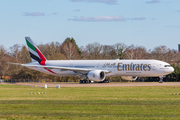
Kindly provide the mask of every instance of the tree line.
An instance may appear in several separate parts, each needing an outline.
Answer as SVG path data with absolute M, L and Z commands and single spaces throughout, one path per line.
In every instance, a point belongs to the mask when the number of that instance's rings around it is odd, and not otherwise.
M 90 43 L 85 46 L 83 46 L 79 47 L 76 43 L 74 39 L 75 38 L 66 38 L 63 43 L 55 42 L 53 42 L 45 44 L 41 44 L 37 45 L 37 46 L 45 56 L 48 60 L 84 60 L 103 59 L 101 60 L 108 59 L 155 59 L 164 61 L 170 63 L 175 69 L 175 71 L 169 75 L 166 76 L 164 80 L 167 81 L 179 81 L 180 76 L 179 55 L 174 49 L 171 49 L 165 46 L 159 46 L 152 49 L 147 50 L 145 47 L 132 45 L 128 46 L 126 44 L 122 43 L 117 43 L 113 45 L 104 45 L 97 42 L 93 43 Z M 0 45 L 0 76 L 11 76 L 12 80 L 21 81 L 26 81 L 30 80 L 37 81 L 44 81 L 61 82 L 74 81 L 76 82 L 80 79 L 77 77 L 72 78 L 70 77 L 59 77 L 46 74 L 20 66 L 18 66 L 7 64 L 7 62 L 22 63 L 27 63 L 31 62 L 31 59 L 28 51 L 25 45 L 22 45 L 16 44 L 11 47 L 7 49 L 2 45 Z M 138 81 L 159 81 L 159 79 L 157 78 L 138 78 Z M 116 82 L 122 81 L 120 77 L 116 77 L 111 79 L 113 81 L 118 81 Z

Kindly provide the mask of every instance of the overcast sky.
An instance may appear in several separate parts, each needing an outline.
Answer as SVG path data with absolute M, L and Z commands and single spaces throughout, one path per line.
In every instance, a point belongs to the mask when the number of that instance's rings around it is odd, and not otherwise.
M 164 45 L 172 49 L 177 49 L 177 47 L 180 42 L 180 0 L 0 0 L 0 44 L 8 48 L 16 44 L 25 44 L 24 36 L 30 36 L 35 42 L 37 44 L 44 44 L 57 41 L 61 43 L 68 37 L 73 37 L 76 41 L 76 43 L 80 46 L 78 47 L 85 46 L 90 43 L 98 42 L 104 45 L 112 45 L 116 43 L 123 43 L 127 45 L 133 44 L 139 46 L 143 46 L 148 49 L 152 49 L 157 46 Z

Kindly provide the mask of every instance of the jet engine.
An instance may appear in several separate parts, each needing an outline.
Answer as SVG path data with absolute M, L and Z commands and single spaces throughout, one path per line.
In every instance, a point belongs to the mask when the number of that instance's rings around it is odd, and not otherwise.
M 96 81 L 101 81 L 105 80 L 106 75 L 105 77 L 105 72 L 100 70 L 92 70 L 94 71 L 90 71 L 87 75 L 87 78 L 88 76 L 89 80 Z
M 137 76 L 121 76 L 121 79 L 130 81 L 138 79 L 137 78 Z

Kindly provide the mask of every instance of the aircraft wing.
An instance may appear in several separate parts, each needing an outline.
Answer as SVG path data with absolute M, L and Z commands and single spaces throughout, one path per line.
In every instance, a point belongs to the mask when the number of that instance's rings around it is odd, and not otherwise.
M 36 65 L 24 64 L 16 63 L 12 63 L 8 62 L 8 63 L 16 65 L 19 65 L 27 67 L 35 67 L 39 68 L 54 69 L 58 69 L 66 71 L 72 71 L 82 73 L 89 73 L 87 72 L 94 70 L 98 70 L 96 69 L 91 69 L 85 68 L 81 68 L 67 67 L 54 66 L 50 66 Z M 111 73 L 113 71 L 107 70 L 101 70 L 104 71 L 107 75 L 107 73 Z

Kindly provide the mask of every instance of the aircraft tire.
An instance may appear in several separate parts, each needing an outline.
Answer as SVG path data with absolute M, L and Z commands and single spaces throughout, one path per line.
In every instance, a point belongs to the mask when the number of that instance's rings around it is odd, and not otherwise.
M 159 83 L 163 83 L 162 79 L 161 81 L 160 79 Z
M 160 79 L 159 83 L 163 83 L 163 78 L 160 78 Z
M 82 84 L 91 83 L 91 80 L 80 80 L 79 83 Z
M 104 80 L 103 83 L 109 83 L 109 80 Z

